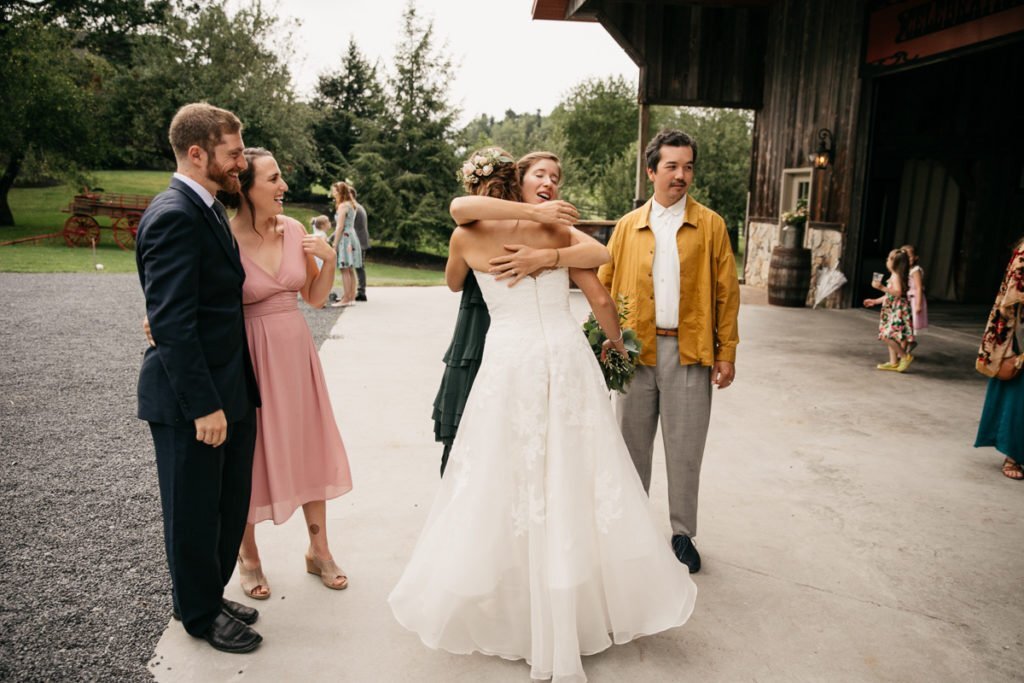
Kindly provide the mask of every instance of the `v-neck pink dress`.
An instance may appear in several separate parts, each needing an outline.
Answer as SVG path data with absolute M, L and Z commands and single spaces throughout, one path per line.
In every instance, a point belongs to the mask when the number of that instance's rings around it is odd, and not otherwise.
M 263 406 L 257 410 L 257 434 L 254 457 L 252 491 L 248 521 L 253 524 L 271 518 L 276 525 L 285 522 L 299 506 L 307 502 L 331 499 L 347 493 L 352 487 L 350 470 L 345 450 L 333 413 L 317 350 L 308 326 L 297 304 L 297 295 L 306 280 L 306 259 L 301 244 L 304 230 L 297 224 L 287 220 L 284 228 L 282 261 L 276 278 L 241 252 L 241 259 L 246 275 L 243 288 L 244 315 L 249 347 Z

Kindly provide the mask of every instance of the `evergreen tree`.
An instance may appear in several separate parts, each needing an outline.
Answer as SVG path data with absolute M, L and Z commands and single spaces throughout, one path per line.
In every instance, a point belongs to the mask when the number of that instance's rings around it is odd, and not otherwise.
M 377 71 L 377 66 L 366 59 L 351 37 L 339 71 L 323 74 L 319 77 L 313 102 L 313 107 L 318 116 L 313 126 L 312 135 L 318 153 L 321 170 L 315 180 L 325 187 L 346 175 L 351 165 L 352 150 L 357 143 L 368 137 L 368 131 L 377 126 L 386 112 L 387 104 Z
M 414 2 L 410 0 L 403 14 L 400 41 L 396 50 L 393 73 L 388 80 L 391 94 L 387 112 L 380 117 L 378 125 L 366 131 L 365 140 L 354 147 L 353 177 L 361 198 L 380 238 L 393 242 L 401 249 L 411 250 L 426 246 L 444 246 L 450 233 L 451 221 L 446 208 L 457 191 L 454 120 L 457 113 L 446 97 L 452 71 L 452 60 L 435 45 L 433 23 L 421 19 Z

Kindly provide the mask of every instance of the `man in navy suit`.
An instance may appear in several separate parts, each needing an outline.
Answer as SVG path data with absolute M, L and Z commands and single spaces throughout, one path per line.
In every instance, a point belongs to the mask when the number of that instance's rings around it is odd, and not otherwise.
M 217 191 L 239 192 L 238 173 L 246 168 L 240 122 L 233 113 L 202 103 L 184 105 L 173 118 L 168 135 L 178 164 L 168 190 L 155 197 L 139 223 L 136 256 L 153 344 L 144 355 L 138 383 L 138 417 L 149 422 L 155 448 L 164 522 L 165 545 L 173 590 L 175 618 L 181 619 L 187 632 L 226 652 L 250 652 L 263 640 L 249 625 L 258 617 L 256 610 L 223 599 L 223 591 L 232 574 L 248 512 L 259 396 L 247 344 L 242 303 L 244 273 L 223 206 L 215 198 Z

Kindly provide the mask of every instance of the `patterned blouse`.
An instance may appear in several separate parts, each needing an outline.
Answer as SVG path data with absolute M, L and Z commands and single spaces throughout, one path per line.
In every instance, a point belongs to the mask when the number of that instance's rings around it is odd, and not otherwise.
M 990 378 L 996 375 L 1003 360 L 1014 355 L 1014 341 L 1015 335 L 1021 334 L 1022 312 L 1024 305 L 1024 242 L 1018 244 L 1009 263 L 1001 286 L 984 332 L 976 363 L 976 370 Z

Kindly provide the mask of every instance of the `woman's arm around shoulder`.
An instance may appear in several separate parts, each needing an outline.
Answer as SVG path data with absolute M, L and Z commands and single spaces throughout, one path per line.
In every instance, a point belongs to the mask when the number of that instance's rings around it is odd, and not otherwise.
M 469 267 L 463 256 L 466 235 L 464 229 L 457 227 L 453 232 L 449 244 L 449 253 L 445 271 L 445 281 L 451 291 L 457 292 L 462 290 Z
M 475 195 L 468 195 L 454 198 L 450 205 L 450 213 L 458 225 L 465 226 L 480 220 L 518 220 L 572 226 L 580 215 L 573 205 L 561 200 L 554 200 L 538 204 L 533 204 Z

